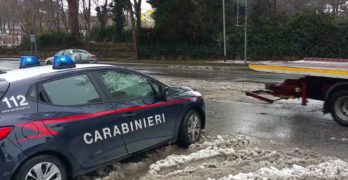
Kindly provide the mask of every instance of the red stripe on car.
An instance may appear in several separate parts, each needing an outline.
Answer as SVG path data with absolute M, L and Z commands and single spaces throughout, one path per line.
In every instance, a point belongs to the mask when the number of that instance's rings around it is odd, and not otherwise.
M 18 124 L 15 126 L 19 127 L 32 130 L 38 132 L 38 134 L 36 135 L 17 140 L 17 142 L 23 142 L 29 140 L 45 137 L 54 135 L 58 134 L 58 132 L 54 130 L 47 127 L 45 126 L 48 124 L 52 124 L 65 123 L 79 121 L 87 119 L 99 117 L 109 115 L 121 113 L 132 111 L 136 111 L 144 109 L 157 107 L 176 104 L 194 100 L 192 99 L 194 98 L 185 98 L 181 99 L 173 100 L 170 101 L 153 104 L 148 105 L 136 106 L 125 108 L 100 112 L 85 114 L 68 116 L 56 118 L 47 119 L 30 122 L 26 123 Z

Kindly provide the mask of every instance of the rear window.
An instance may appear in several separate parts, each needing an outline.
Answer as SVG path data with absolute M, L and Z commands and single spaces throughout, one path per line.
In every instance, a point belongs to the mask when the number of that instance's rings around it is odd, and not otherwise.
M 9 86 L 9 84 L 6 80 L 2 79 L 0 79 L 0 99 L 2 99 L 7 90 Z
M 69 106 L 84 105 L 101 102 L 102 100 L 96 90 L 94 86 L 90 80 L 87 75 L 80 75 L 76 76 L 70 77 L 48 82 L 43 84 L 44 89 L 51 101 L 53 105 L 65 106 Z

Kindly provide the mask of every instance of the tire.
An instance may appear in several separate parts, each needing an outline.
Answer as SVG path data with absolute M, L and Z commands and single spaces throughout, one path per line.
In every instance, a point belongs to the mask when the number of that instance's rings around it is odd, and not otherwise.
M 46 65 L 51 65 L 53 64 L 49 61 L 47 61 Z
M 49 172 L 52 171 L 54 176 L 49 179 L 48 178 L 48 177 L 45 179 L 44 177 L 43 179 L 48 180 L 55 180 L 60 178 L 60 180 L 68 180 L 68 178 L 66 168 L 64 164 L 57 158 L 53 156 L 47 155 L 41 155 L 32 158 L 23 163 L 20 167 L 15 175 L 14 180 L 35 180 L 35 178 L 31 178 L 34 177 L 38 177 L 39 173 L 38 169 L 42 169 L 40 170 L 44 172 L 40 174 L 44 174 L 48 175 Z M 45 174 L 45 169 L 46 171 L 49 170 Z M 33 177 L 30 177 L 30 172 L 32 176 Z M 36 171 L 34 168 L 36 165 Z M 42 168 L 37 168 L 37 167 L 41 167 Z
M 343 126 L 348 127 L 348 91 L 344 91 L 344 90 L 342 91 L 338 91 L 336 92 L 330 97 L 329 102 L 329 109 L 332 116 L 335 121 L 339 124 Z
M 202 120 L 200 116 L 197 111 L 193 110 L 189 110 L 185 115 L 180 125 L 179 130 L 178 139 L 177 144 L 182 147 L 188 147 L 188 146 L 197 142 L 198 142 L 201 136 L 202 126 Z

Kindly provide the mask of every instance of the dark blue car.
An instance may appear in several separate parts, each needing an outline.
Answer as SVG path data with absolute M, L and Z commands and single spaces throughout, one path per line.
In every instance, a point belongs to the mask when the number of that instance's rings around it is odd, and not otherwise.
M 28 63 L 23 65 L 22 69 L 10 71 L 0 75 L 0 180 L 16 179 L 23 180 L 41 179 L 48 180 L 67 180 L 89 172 L 144 151 L 166 144 L 176 142 L 181 146 L 186 147 L 199 140 L 202 130 L 205 126 L 205 108 L 201 94 L 186 87 L 173 87 L 160 82 L 146 75 L 126 69 L 108 65 L 80 65 L 59 63 L 58 59 L 53 66 L 25 67 L 32 64 Z

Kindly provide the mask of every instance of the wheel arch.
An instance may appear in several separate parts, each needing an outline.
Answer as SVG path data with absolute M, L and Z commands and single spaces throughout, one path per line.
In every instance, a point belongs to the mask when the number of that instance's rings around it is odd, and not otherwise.
M 332 95 L 336 92 L 343 90 L 348 90 L 348 80 L 347 82 L 343 82 L 337 83 L 333 85 L 329 88 L 325 94 L 325 98 L 323 110 L 324 110 L 324 113 L 329 113 L 330 111 L 328 105 L 329 107 L 329 102 Z
M 177 129 L 180 129 L 179 128 L 181 124 L 184 119 L 184 118 L 189 111 L 194 110 L 198 113 L 201 118 L 202 124 L 202 129 L 205 129 L 206 123 L 206 116 L 204 110 L 198 105 L 192 105 L 188 107 L 187 107 L 183 114 L 181 115 L 179 125 L 178 123 Z M 176 134 L 178 134 L 179 130 L 178 130 L 177 130 Z
M 206 123 L 206 119 L 205 115 L 206 116 L 203 110 L 198 106 L 195 106 L 191 107 L 187 112 L 186 110 L 186 114 L 189 110 L 194 110 L 198 112 L 199 116 L 201 117 L 202 125 L 202 129 L 205 129 Z
M 12 178 L 10 179 L 13 179 L 17 172 L 23 164 L 32 158 L 43 155 L 49 155 L 58 158 L 65 166 L 67 172 L 68 178 L 68 179 L 72 179 L 74 174 L 73 172 L 72 165 L 68 159 L 62 154 L 56 151 L 43 151 L 41 152 L 40 152 L 33 154 L 32 155 L 27 157 L 21 164 L 16 167 L 16 169 L 12 175 Z

